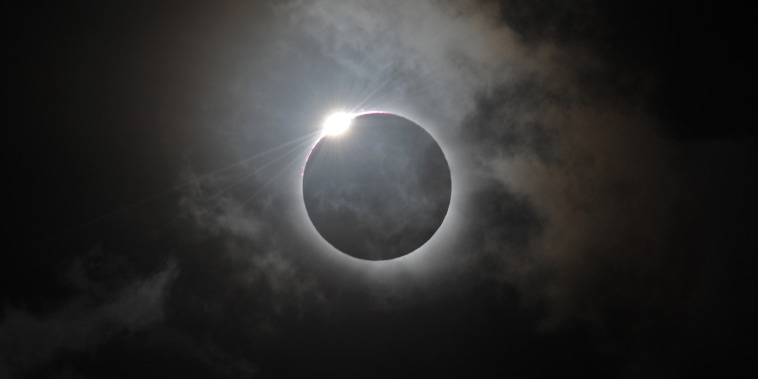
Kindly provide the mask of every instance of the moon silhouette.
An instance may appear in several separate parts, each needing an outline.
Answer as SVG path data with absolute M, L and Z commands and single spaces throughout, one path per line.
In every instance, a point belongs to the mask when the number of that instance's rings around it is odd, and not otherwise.
M 420 126 L 401 116 L 385 113 L 370 113 L 353 118 L 349 129 L 338 135 L 325 135 L 314 147 L 306 163 L 303 175 L 303 195 L 307 213 L 315 228 L 324 239 L 338 250 L 355 258 L 374 261 L 394 259 L 415 251 L 430 239 L 441 225 L 447 213 L 451 196 L 451 179 L 449 166 L 443 152 L 432 136 Z

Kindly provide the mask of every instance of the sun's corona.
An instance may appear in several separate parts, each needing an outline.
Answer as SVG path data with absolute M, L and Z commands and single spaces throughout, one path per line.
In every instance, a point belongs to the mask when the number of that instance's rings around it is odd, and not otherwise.
M 357 259 L 372 261 L 384 261 L 399 258 L 418 250 L 434 236 L 446 217 L 452 193 L 452 183 L 449 165 L 441 148 L 431 135 L 419 125 L 401 116 L 383 112 L 352 114 L 334 114 L 327 118 L 324 127 L 324 138 L 320 138 L 310 152 L 303 171 L 302 192 L 307 214 L 317 232 L 336 250 Z
M 325 122 L 324 120 L 322 135 L 325 136 L 335 136 L 344 133 L 350 126 L 352 122 L 354 116 L 351 114 L 342 112 L 338 112 L 332 114 L 326 118 Z

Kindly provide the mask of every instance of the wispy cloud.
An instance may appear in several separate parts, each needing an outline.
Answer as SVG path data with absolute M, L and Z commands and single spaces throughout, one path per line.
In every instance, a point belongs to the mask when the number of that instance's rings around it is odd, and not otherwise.
M 6 307 L 4 320 L 0 325 L 0 352 L 7 370 L 20 374 L 28 370 L 50 362 L 60 353 L 68 351 L 85 351 L 101 344 L 114 334 L 124 330 L 137 331 L 145 328 L 163 319 L 165 302 L 172 284 L 179 273 L 179 269 L 175 262 L 170 262 L 163 270 L 149 277 L 134 280 L 98 302 L 94 302 L 89 293 L 82 293 L 57 310 L 49 314 L 37 315 L 23 309 Z M 74 285 L 87 287 L 89 285 L 80 282 Z

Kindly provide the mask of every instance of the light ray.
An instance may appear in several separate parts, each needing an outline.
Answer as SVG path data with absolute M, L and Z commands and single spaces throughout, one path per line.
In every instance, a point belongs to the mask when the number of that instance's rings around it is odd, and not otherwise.
M 52 235 L 37 240 L 38 243 L 49 242 L 58 239 L 75 232 L 93 226 L 134 209 L 186 188 L 198 182 L 228 171 L 241 165 L 266 156 L 293 144 L 298 145 L 283 155 L 288 155 L 293 151 L 299 148 L 321 132 L 315 131 L 302 136 L 269 149 L 234 162 L 218 169 L 193 178 L 193 179 L 158 192 L 113 210 L 91 218 Z M 30 244 L 20 250 L 31 248 L 35 244 Z M 178 214 L 171 222 L 183 214 Z M 270 166 L 271 162 L 268 162 L 264 167 Z M 281 157 L 276 157 L 275 161 L 281 159 Z
M 295 163 L 299 161 L 299 159 L 292 159 L 289 163 L 273 176 L 243 202 L 241 205 L 243 207 L 245 206 L 270 184 L 274 182 L 277 178 L 285 172 Z

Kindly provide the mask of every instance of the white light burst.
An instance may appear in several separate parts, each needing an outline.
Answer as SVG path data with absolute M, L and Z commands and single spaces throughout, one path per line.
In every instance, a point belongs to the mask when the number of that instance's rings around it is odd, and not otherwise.
M 335 136 L 344 133 L 350 126 L 353 118 L 352 114 L 340 112 L 331 114 L 329 117 L 327 117 L 323 125 L 322 136 Z

